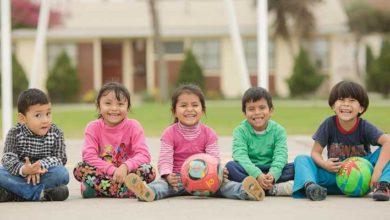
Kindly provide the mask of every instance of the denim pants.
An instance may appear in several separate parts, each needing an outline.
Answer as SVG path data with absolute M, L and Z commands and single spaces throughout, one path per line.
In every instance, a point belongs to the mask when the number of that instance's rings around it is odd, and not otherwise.
M 229 161 L 226 165 L 227 171 L 228 169 L 229 174 L 228 178 L 233 181 L 240 182 L 242 182 L 248 175 L 248 174 L 241 165 L 237 162 L 233 161 Z M 290 163 L 286 164 L 282 171 L 282 173 L 279 179 L 278 179 L 276 183 L 284 182 L 295 179 L 294 178 L 294 165 L 293 163 Z M 270 168 L 270 165 L 259 165 L 255 167 L 257 167 L 264 173 L 268 173 Z
M 60 186 L 61 185 L 67 185 L 69 181 L 69 174 L 67 170 L 64 166 L 60 166 L 50 167 L 47 172 L 40 177 L 40 183 L 35 185 L 27 183 L 26 179 L 20 176 L 15 176 L 8 172 L 4 167 L 0 166 L 0 186 L 6 190 L 15 194 L 27 200 L 31 200 L 36 201 L 40 199 L 42 191 L 45 189 L 48 189 Z
M 227 180 L 224 180 L 219 190 L 215 193 L 209 196 L 216 197 L 244 200 L 248 200 L 250 199 L 244 190 L 241 183 L 236 182 Z M 147 185 L 155 192 L 155 200 L 159 200 L 164 198 L 180 196 L 190 195 L 184 188 L 180 182 L 177 192 L 168 184 L 168 182 L 162 179 L 159 179 Z
M 318 184 L 328 189 L 327 190 L 328 194 L 332 195 L 336 195 L 343 194 L 337 186 L 336 181 L 336 173 L 332 173 L 316 165 L 314 161 L 310 156 L 306 155 L 300 155 L 295 158 L 295 168 L 296 172 L 294 184 L 293 189 L 293 197 L 297 198 L 301 198 L 305 197 L 303 189 L 306 182 L 313 182 Z M 374 167 L 380 155 L 381 148 L 379 148 L 371 154 L 363 157 L 369 161 Z M 380 177 L 379 181 L 383 181 L 390 182 L 390 166 L 388 162 L 384 168 Z

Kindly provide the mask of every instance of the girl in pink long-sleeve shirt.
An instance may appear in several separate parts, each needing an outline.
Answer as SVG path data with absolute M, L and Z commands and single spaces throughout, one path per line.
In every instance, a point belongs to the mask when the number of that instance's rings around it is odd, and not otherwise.
M 104 85 L 100 91 L 97 98 L 97 107 L 99 115 L 98 119 L 93 121 L 88 124 L 85 130 L 85 137 L 82 152 L 82 157 L 83 161 L 78 164 L 74 170 L 74 175 L 77 180 L 81 182 L 81 193 L 83 198 L 100 197 L 114 197 L 119 198 L 128 197 L 132 197 L 133 193 L 123 184 L 127 174 L 131 172 L 135 173 L 148 182 L 153 181 L 156 175 L 154 169 L 149 165 L 151 158 L 148 148 L 145 142 L 144 132 L 142 127 L 137 120 L 126 118 L 131 105 L 129 91 L 122 85 L 115 82 L 111 82 Z
M 151 201 L 176 196 L 189 195 L 185 190 L 181 183 L 180 172 L 182 165 L 187 158 L 198 153 L 207 153 L 219 159 L 219 148 L 217 142 L 217 135 L 212 129 L 201 123 L 200 119 L 206 110 L 204 97 L 199 87 L 191 84 L 183 85 L 176 89 L 172 97 L 172 112 L 175 117 L 175 122 L 164 130 L 161 139 L 161 146 L 158 167 L 161 179 L 147 184 L 138 176 L 134 174 L 129 174 L 126 178 L 125 182 L 126 186 L 134 192 L 139 199 L 146 201 Z M 262 200 L 264 196 L 264 191 L 253 177 L 248 177 L 241 183 L 230 181 L 225 181 L 217 192 L 213 196 L 245 200 Z

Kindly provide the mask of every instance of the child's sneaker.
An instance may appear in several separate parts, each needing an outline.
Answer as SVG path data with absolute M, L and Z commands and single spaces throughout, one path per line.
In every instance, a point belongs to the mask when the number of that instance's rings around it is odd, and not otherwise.
M 150 202 L 154 200 L 155 196 L 155 195 L 154 191 L 147 186 L 145 182 L 142 181 L 141 177 L 133 173 L 128 174 L 125 179 L 125 184 L 129 190 L 130 190 L 135 193 L 136 196 L 140 199 L 144 201 Z
M 289 181 L 285 182 L 279 183 L 273 185 L 272 189 L 268 190 L 268 194 L 267 192 L 266 195 L 275 196 L 291 196 L 293 191 L 293 181 Z
M 0 187 L 0 202 L 5 202 L 12 201 L 11 194 L 6 190 Z
M 306 197 L 310 199 L 310 200 L 317 201 L 325 200 L 325 199 L 327 195 L 327 189 L 317 184 L 313 183 L 312 183 L 305 186 L 306 190 L 305 188 Z
M 1 187 L 0 188 L 0 202 L 4 202 L 19 201 L 27 201 L 21 197 L 16 195 L 13 193 L 9 192 Z
M 260 185 L 254 177 L 250 176 L 249 176 L 245 178 L 242 183 L 244 191 L 247 193 L 250 198 L 257 201 L 261 201 L 263 200 L 265 195 L 264 191 L 261 187 Z
M 67 199 L 69 195 L 69 191 L 66 185 L 63 185 L 49 189 L 45 189 L 44 192 L 44 200 L 47 201 L 63 201 Z
M 389 201 L 390 193 L 390 183 L 382 181 L 383 182 L 380 182 L 376 188 L 375 190 L 374 188 L 373 199 L 376 201 Z
M 81 182 L 81 194 L 83 198 L 95 198 L 97 196 L 97 192 L 90 186 L 86 183 L 85 182 Z

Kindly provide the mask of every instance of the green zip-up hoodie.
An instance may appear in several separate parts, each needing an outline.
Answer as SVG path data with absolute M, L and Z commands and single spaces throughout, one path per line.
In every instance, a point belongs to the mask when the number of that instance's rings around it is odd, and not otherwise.
M 253 128 L 247 120 L 245 120 L 233 131 L 233 159 L 241 165 L 250 176 L 257 178 L 263 172 L 255 165 L 270 165 L 269 173 L 273 175 L 276 182 L 281 175 L 283 169 L 287 162 L 288 158 L 287 141 L 286 132 L 284 128 L 273 120 L 269 120 L 266 130 L 261 134 L 256 133 Z

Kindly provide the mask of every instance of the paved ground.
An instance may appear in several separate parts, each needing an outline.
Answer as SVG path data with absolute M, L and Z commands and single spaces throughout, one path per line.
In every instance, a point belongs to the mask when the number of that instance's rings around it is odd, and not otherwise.
M 101 219 L 200 219 L 313 219 L 383 219 L 390 220 L 390 202 L 374 202 L 370 195 L 363 198 L 350 198 L 342 196 L 328 196 L 325 201 L 313 202 L 306 199 L 295 199 L 288 197 L 268 197 L 262 202 L 243 201 L 213 198 L 185 197 L 179 197 L 162 200 L 150 203 L 140 202 L 134 199 L 81 199 L 78 182 L 71 178 L 69 199 L 63 202 L 40 202 L 6 203 L 0 203 L 0 220 L 37 219 L 73 220 L 90 218 L 94 220 Z M 289 150 L 289 162 L 298 154 L 308 154 L 312 143 L 309 136 L 290 136 L 288 140 Z M 67 168 L 71 171 L 74 165 L 81 160 L 81 140 L 67 140 L 68 163 Z M 229 161 L 231 157 L 231 137 L 222 137 L 219 141 L 221 148 L 223 162 Z M 146 138 L 150 148 L 154 166 L 158 155 L 159 145 L 159 138 Z

